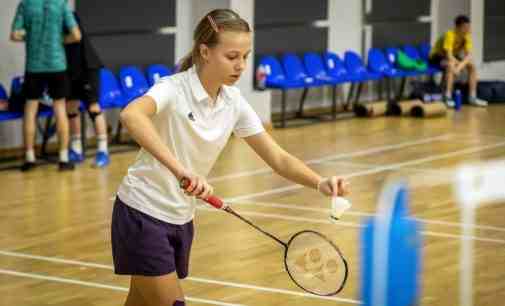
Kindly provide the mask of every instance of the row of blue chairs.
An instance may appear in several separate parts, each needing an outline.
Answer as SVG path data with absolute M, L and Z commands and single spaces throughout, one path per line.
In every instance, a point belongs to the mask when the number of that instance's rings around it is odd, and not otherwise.
M 118 79 L 111 70 L 103 67 L 100 71 L 100 78 L 99 103 L 103 109 L 122 108 L 139 96 L 143 95 L 154 83 L 161 78 L 172 74 L 173 70 L 162 64 L 155 64 L 146 68 L 145 74 L 138 68 L 134 66 L 127 66 L 119 68 Z M 46 146 L 50 138 L 54 133 L 54 128 L 52 123 L 53 113 L 51 108 L 47 107 L 41 106 L 37 117 L 46 119 L 45 127 L 38 126 L 43 136 L 42 150 L 43 156 L 46 152 Z M 0 122 L 19 119 L 23 117 L 23 111 L 0 111 Z M 10 90 L 11 95 L 20 94 L 23 86 L 23 77 L 17 76 L 12 79 Z M 0 100 L 9 100 L 9 96 L 4 87 L 0 83 Z M 121 126 L 119 122 L 118 124 L 115 142 L 120 143 Z
M 342 60 L 337 54 L 330 52 L 325 52 L 321 54 L 311 52 L 303 54 L 303 59 L 292 53 L 285 53 L 279 60 L 274 56 L 264 56 L 259 61 L 257 69 L 262 68 L 266 76 L 263 84 L 265 88 L 277 89 L 282 91 L 281 104 L 281 127 L 286 126 L 286 107 L 287 91 L 291 89 L 303 89 L 299 105 L 297 117 L 303 117 L 303 106 L 309 89 L 314 87 L 333 86 L 332 105 L 332 116 L 336 117 L 336 86 L 346 83 L 352 83 L 345 107 L 349 106 L 353 97 L 356 103 L 359 99 L 363 84 L 369 81 L 377 81 L 386 80 L 388 100 L 392 100 L 391 79 L 399 78 L 403 79 L 400 91 L 397 97 L 403 93 L 406 79 L 410 77 L 427 75 L 432 76 L 441 71 L 435 67 L 430 67 L 425 71 L 409 71 L 400 69 L 397 64 L 397 55 L 400 49 L 390 48 L 383 50 L 373 48 L 368 51 L 368 60 L 366 66 L 360 55 L 353 51 L 346 51 Z M 403 47 L 402 51 L 415 60 L 421 60 L 428 61 L 429 53 L 431 48 L 429 44 L 423 44 L 417 47 L 408 45 Z M 382 83 L 379 83 L 380 96 L 382 96 Z M 353 93 L 356 89 L 357 84 L 357 92 Z
M 172 70 L 166 66 L 161 64 L 148 66 L 144 74 L 137 66 L 124 66 L 119 69 L 118 78 L 108 69 L 104 68 L 100 71 L 100 89 L 99 102 L 103 108 L 117 107 L 121 108 L 125 106 L 130 102 L 142 95 L 158 80 L 163 77 L 173 74 Z

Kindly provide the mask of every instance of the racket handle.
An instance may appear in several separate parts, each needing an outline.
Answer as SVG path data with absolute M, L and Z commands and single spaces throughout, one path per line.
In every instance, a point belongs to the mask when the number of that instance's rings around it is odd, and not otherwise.
M 205 202 L 218 209 L 222 209 L 226 208 L 227 205 L 218 197 L 216 196 L 210 196 L 205 199 L 203 199 Z M 189 179 L 187 178 L 183 178 L 180 182 L 180 186 L 182 189 L 186 189 L 190 184 L 191 183 Z
M 218 209 L 222 209 L 226 208 L 226 204 L 219 198 L 215 196 L 210 196 L 203 200 L 207 203 Z

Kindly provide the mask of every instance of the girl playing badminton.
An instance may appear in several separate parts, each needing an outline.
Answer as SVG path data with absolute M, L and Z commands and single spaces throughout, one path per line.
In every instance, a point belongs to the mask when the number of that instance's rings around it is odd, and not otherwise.
M 190 251 L 193 237 L 193 220 L 197 198 L 207 198 L 214 190 L 205 179 L 221 151 L 232 133 L 244 139 L 265 162 L 280 175 L 292 181 L 317 190 L 327 196 L 346 195 L 348 187 L 344 180 L 337 177 L 323 178 L 281 148 L 265 131 L 259 118 L 233 84 L 238 80 L 246 65 L 247 58 L 251 51 L 251 30 L 247 22 L 234 12 L 227 9 L 218 9 L 209 13 L 200 21 L 195 30 L 193 51 L 182 61 L 181 72 L 161 80 L 144 95 L 128 105 L 121 113 L 120 119 L 130 134 L 142 148 L 134 164 L 130 167 L 119 188 L 112 215 L 112 249 L 116 274 L 131 275 L 131 284 L 125 306 L 180 306 L 185 305 L 183 293 L 178 280 L 187 277 Z M 181 179 L 186 179 L 191 182 L 185 191 L 180 188 Z

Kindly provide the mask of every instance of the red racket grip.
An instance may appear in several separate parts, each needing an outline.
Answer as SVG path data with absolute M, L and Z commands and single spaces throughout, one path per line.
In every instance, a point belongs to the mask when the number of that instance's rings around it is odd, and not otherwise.
M 218 209 L 222 209 L 226 208 L 227 205 L 219 198 L 215 196 L 208 196 L 204 201 L 209 204 Z
M 221 199 L 216 196 L 210 196 L 203 200 L 205 201 L 205 202 L 218 209 L 223 209 L 227 207 L 227 206 Z M 186 189 L 190 184 L 191 183 L 189 179 L 185 178 L 183 178 L 182 180 L 181 178 L 180 184 L 181 188 Z

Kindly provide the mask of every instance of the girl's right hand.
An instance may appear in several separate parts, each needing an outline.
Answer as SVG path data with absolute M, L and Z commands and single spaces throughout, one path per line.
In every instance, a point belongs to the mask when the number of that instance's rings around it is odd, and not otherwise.
M 184 190 L 185 194 L 189 196 L 194 196 L 201 199 L 205 199 L 213 194 L 214 188 L 209 184 L 208 184 L 205 178 L 195 175 L 185 175 L 181 180 L 181 186 Z

